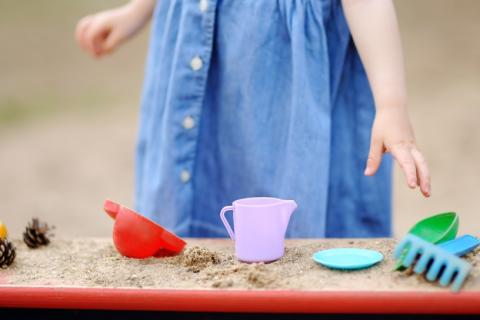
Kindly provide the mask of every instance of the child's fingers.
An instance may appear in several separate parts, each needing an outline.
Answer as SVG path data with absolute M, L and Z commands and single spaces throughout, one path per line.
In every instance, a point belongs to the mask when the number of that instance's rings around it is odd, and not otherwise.
M 417 186 L 417 173 L 415 163 L 412 155 L 408 147 L 402 145 L 393 147 L 391 151 L 393 155 L 399 164 L 403 171 L 409 187 L 413 189 Z
M 379 167 L 382 159 L 383 149 L 383 144 L 382 142 L 377 140 L 378 139 L 372 139 L 368 158 L 366 168 L 364 174 L 368 176 L 371 176 L 375 174 Z
M 77 25 L 75 35 L 77 41 L 80 46 L 83 50 L 87 51 L 87 49 L 85 39 L 85 35 L 86 31 L 90 25 L 92 20 L 92 16 L 87 16 L 83 18 L 82 18 Z
M 417 170 L 417 175 L 420 181 L 419 182 L 420 188 L 425 197 L 429 197 L 431 193 L 430 176 L 430 175 L 427 163 L 425 159 L 421 153 L 415 148 L 412 148 L 411 153 L 415 162 L 415 163 Z
M 94 44 L 95 33 L 97 32 L 99 24 L 96 20 L 97 19 L 92 19 L 92 20 L 89 25 L 85 30 L 83 34 L 83 41 L 85 48 L 85 49 L 89 54 L 93 56 L 95 55 Z
M 97 19 L 92 22 L 90 26 L 86 32 L 86 37 L 85 35 L 88 50 L 93 56 L 98 57 L 103 53 L 102 51 L 103 43 L 107 36 L 110 31 L 110 26 L 105 24 L 104 20 Z
M 85 35 L 86 43 L 89 53 L 93 56 L 97 56 L 96 43 L 102 28 L 102 24 L 98 21 L 93 21 L 88 30 L 87 30 Z
M 113 30 L 108 36 L 105 41 L 103 45 L 103 52 L 106 53 L 111 53 L 117 46 L 120 42 L 122 37 L 121 34 L 118 30 Z

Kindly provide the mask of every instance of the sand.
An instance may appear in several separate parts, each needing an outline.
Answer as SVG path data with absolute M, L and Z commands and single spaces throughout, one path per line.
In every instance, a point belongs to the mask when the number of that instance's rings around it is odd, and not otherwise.
M 54 239 L 49 246 L 38 249 L 29 249 L 19 240 L 14 241 L 18 255 L 14 264 L 9 269 L 0 269 L 0 285 L 31 286 L 41 285 L 86 287 L 119 288 L 199 289 L 237 289 L 260 290 L 269 289 L 320 290 L 358 290 L 363 291 L 382 290 L 391 291 L 420 290 L 424 291 L 447 290 L 435 284 L 428 283 L 422 276 L 410 275 L 406 273 L 392 272 L 393 261 L 391 255 L 394 245 L 393 239 L 354 240 L 287 240 L 285 257 L 275 262 L 267 264 L 248 264 L 237 261 L 233 251 L 233 244 L 230 240 L 188 239 L 188 246 L 182 254 L 174 257 L 154 258 L 140 260 L 123 257 L 116 251 L 110 239 L 87 238 L 70 240 Z M 311 260 L 311 255 L 318 250 L 327 249 L 333 247 L 358 247 L 379 250 L 386 258 L 383 262 L 369 269 L 349 272 L 331 270 L 316 264 Z M 480 290 L 480 249 L 465 257 L 474 267 L 471 274 L 463 290 Z

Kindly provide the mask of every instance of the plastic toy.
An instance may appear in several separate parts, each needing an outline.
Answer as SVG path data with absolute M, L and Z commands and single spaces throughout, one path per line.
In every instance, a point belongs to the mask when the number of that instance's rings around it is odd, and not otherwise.
M 1 221 L 0 222 L 0 239 L 4 239 L 7 238 L 8 234 L 8 232 L 5 224 Z
M 353 270 L 364 269 L 372 266 L 383 260 L 383 256 L 379 251 L 357 248 L 335 248 L 331 249 L 316 252 L 312 257 L 314 261 L 329 268 L 344 270 Z
M 425 272 L 427 280 L 432 281 L 439 281 L 440 285 L 445 286 L 452 284 L 452 291 L 459 291 L 471 269 L 471 265 L 452 253 L 439 246 L 426 241 L 412 234 L 407 234 L 394 250 L 394 258 L 399 258 L 406 249 L 406 255 L 402 262 L 402 266 L 409 268 L 414 265 L 413 271 L 418 274 Z M 450 248 L 457 246 L 455 245 L 449 245 Z M 459 253 L 466 249 L 458 250 Z M 458 242 L 459 247 L 462 242 Z
M 457 214 L 454 212 L 446 212 L 425 218 L 417 223 L 407 232 L 423 239 L 428 242 L 436 244 L 451 240 L 455 238 L 458 230 L 459 220 Z M 402 266 L 403 255 L 396 264 L 393 270 L 400 270 L 404 269 Z
M 291 215 L 297 207 L 296 201 L 264 197 L 258 197 L 256 198 L 247 198 L 234 201 L 232 206 L 225 207 L 221 210 L 220 215 L 222 221 L 231 239 L 235 241 L 235 248 L 236 256 L 240 261 L 247 262 L 270 262 L 281 258 L 284 254 L 284 241 L 287 228 Z M 225 216 L 226 211 L 233 211 L 233 216 L 235 232 L 231 228 Z
M 115 220 L 113 232 L 113 241 L 118 251 L 124 256 L 134 258 L 145 258 L 153 256 L 159 256 L 174 255 L 180 253 L 186 245 L 185 241 L 154 222 L 132 210 L 122 206 L 110 200 L 105 200 L 104 207 L 105 212 Z
M 480 240 L 472 235 L 467 235 L 460 236 L 456 239 L 445 242 L 438 245 L 445 250 L 457 256 L 462 256 L 472 251 L 480 245 Z

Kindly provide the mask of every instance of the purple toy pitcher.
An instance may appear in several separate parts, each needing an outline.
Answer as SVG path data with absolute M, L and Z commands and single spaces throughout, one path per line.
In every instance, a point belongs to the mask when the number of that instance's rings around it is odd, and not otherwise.
M 270 262 L 281 258 L 284 254 L 284 243 L 285 235 L 291 214 L 297 207 L 296 201 L 264 197 L 258 197 L 254 198 L 247 198 L 234 201 L 232 206 L 225 207 L 220 211 L 220 216 L 230 236 L 235 242 L 235 249 L 237 258 L 242 261 L 247 262 Z M 233 211 L 234 232 L 225 217 L 226 211 Z

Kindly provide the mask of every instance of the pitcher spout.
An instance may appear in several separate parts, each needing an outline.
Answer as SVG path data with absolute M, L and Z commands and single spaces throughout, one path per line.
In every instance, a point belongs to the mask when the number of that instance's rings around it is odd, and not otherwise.
M 283 225 L 284 229 L 284 233 L 286 232 L 290 218 L 292 214 L 296 209 L 297 207 L 297 203 L 293 200 L 284 200 L 284 205 L 283 203 L 284 209 L 285 210 L 282 210 Z
M 285 202 L 287 206 L 288 210 L 290 213 L 290 215 L 295 211 L 298 206 L 297 207 L 297 203 L 293 200 L 285 200 Z

